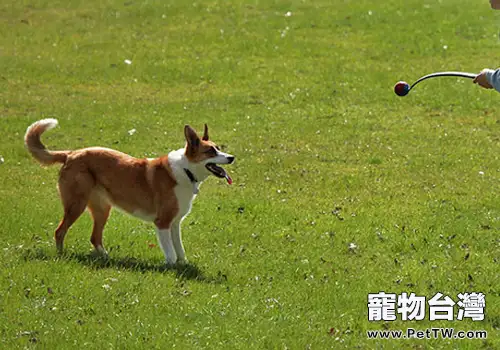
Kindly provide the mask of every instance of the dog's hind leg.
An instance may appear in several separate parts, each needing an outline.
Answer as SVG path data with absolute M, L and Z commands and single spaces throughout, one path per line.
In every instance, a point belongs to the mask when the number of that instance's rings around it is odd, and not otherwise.
M 79 218 L 86 208 L 89 197 L 95 182 L 93 177 L 88 173 L 77 172 L 76 174 L 67 168 L 63 167 L 61 171 L 58 185 L 61 198 L 64 209 L 64 216 L 55 232 L 56 247 L 59 253 L 61 253 L 63 249 L 64 238 L 68 230 L 75 221 Z
M 66 234 L 71 225 L 77 220 L 84 211 L 86 206 L 85 201 L 73 201 L 69 203 L 64 203 L 64 216 L 58 227 L 55 232 L 56 247 L 58 252 L 62 254 L 64 239 Z
M 91 195 L 88 203 L 88 207 L 93 219 L 93 228 L 91 238 L 90 240 L 96 251 L 98 253 L 102 255 L 107 255 L 107 252 L 104 247 L 102 242 L 103 230 L 108 219 L 110 214 L 111 206 L 108 201 L 100 196 L 97 192 L 93 191 Z

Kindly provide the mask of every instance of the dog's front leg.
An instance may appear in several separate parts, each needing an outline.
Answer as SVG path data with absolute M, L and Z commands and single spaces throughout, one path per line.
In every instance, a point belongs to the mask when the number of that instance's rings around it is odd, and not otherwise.
M 154 186 L 156 189 L 155 203 L 157 210 L 156 218 L 154 222 L 157 230 L 157 234 L 159 242 L 164 253 L 167 265 L 174 265 L 177 260 L 177 256 L 172 239 L 172 225 L 178 212 L 178 205 L 177 200 L 173 191 L 169 192 L 164 189 L 161 182 L 161 178 L 157 178 Z
M 172 236 L 172 230 L 169 228 L 161 228 L 157 227 L 157 234 L 160 245 L 164 253 L 167 265 L 174 265 L 177 260 L 177 255 L 173 245 Z
M 185 264 L 188 262 L 185 256 L 185 252 L 182 241 L 180 223 L 181 225 L 181 221 L 180 219 L 176 219 L 172 224 L 171 230 L 172 236 L 172 240 L 176 254 L 177 254 L 178 263 Z

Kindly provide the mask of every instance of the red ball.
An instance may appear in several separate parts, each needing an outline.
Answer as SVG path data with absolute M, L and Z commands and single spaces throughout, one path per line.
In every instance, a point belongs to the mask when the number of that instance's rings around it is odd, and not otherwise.
M 399 81 L 399 82 L 395 84 L 394 89 L 395 93 L 399 96 L 403 96 L 407 95 L 410 90 L 410 86 L 407 82 L 401 81 Z

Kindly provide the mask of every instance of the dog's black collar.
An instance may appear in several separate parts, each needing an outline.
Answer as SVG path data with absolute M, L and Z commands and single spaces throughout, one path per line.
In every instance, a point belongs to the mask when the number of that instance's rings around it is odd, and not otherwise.
M 189 170 L 190 169 L 184 168 L 184 170 L 187 176 L 192 183 L 195 183 L 199 181 L 195 178 L 194 174 Z

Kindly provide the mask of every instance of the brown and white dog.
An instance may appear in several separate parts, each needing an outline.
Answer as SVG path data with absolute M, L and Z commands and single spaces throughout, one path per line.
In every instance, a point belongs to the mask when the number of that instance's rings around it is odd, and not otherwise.
M 34 158 L 45 166 L 62 162 L 58 184 L 60 195 L 64 209 L 64 216 L 55 232 L 56 248 L 62 253 L 64 237 L 70 227 L 88 207 L 93 219 L 91 242 L 98 253 L 107 254 L 102 242 L 103 230 L 110 213 L 111 207 L 115 206 L 132 215 L 155 224 L 159 242 L 164 252 L 167 264 L 186 263 L 185 251 L 182 243 L 180 226 L 183 219 L 191 210 L 192 203 L 202 182 L 211 174 L 225 179 L 231 184 L 231 178 L 219 164 L 232 164 L 235 156 L 220 151 L 216 144 L 209 140 L 208 129 L 206 123 L 202 138 L 187 124 L 184 129 L 185 138 L 187 142 L 185 147 L 155 159 L 139 159 L 115 150 L 98 147 L 93 147 L 70 151 L 50 151 L 40 142 L 40 136 L 45 131 L 53 128 L 59 123 L 54 119 L 45 119 L 34 123 L 27 130 L 25 137 L 25 145 Z

